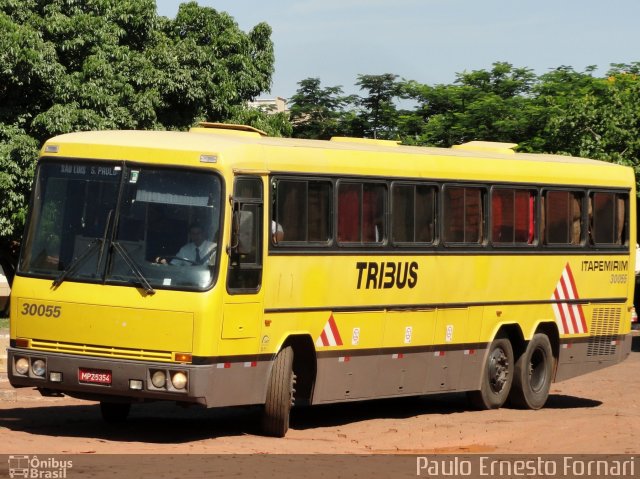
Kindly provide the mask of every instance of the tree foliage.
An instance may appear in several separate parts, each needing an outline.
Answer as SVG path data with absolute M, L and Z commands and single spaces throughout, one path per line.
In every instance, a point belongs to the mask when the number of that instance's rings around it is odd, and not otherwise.
M 342 86 L 326 87 L 322 88 L 320 78 L 308 78 L 298 82 L 299 88 L 291 99 L 290 118 L 293 128 L 293 135 L 298 138 L 319 139 L 328 139 L 341 133 L 342 129 L 341 120 L 344 116 L 343 108 L 350 103 L 350 98 L 343 95 Z
M 245 34 L 228 14 L 190 2 L 181 4 L 175 20 L 157 16 L 155 0 L 0 0 L 0 239 L 19 236 L 38 146 L 48 137 L 77 130 L 109 129 L 185 129 L 201 120 L 224 121 L 241 118 L 245 121 L 258 123 L 273 134 L 287 134 L 291 131 L 286 121 L 253 112 L 245 112 L 247 102 L 270 88 L 274 58 L 270 27 L 262 22 Z
M 396 126 L 398 113 L 394 100 L 400 93 L 400 86 L 397 81 L 398 75 L 388 73 L 380 75 L 358 75 L 356 85 L 369 94 L 361 98 L 357 102 L 361 108 L 360 117 L 362 126 L 364 124 L 364 136 L 369 136 L 375 139 L 394 139 L 398 134 Z

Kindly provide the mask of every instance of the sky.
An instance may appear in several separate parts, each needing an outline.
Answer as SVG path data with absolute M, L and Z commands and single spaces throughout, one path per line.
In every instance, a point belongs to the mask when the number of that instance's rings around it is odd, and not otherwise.
M 322 87 L 341 86 L 346 94 L 360 93 L 355 83 L 359 74 L 375 75 L 388 73 L 429 85 L 454 83 L 457 73 L 490 68 L 495 61 L 506 61 L 517 67 L 527 67 L 539 75 L 564 64 L 582 72 L 589 64 L 598 66 L 597 74 L 604 74 L 611 63 L 629 63 L 640 60 L 640 0 L 296 0 L 198 0 L 198 4 L 229 13 L 244 32 L 264 21 L 271 26 L 275 52 L 275 68 L 271 90 L 259 98 L 281 97 L 290 98 L 298 88 L 298 82 L 311 77 L 320 78 Z M 175 18 L 181 0 L 157 0 L 158 14 Z

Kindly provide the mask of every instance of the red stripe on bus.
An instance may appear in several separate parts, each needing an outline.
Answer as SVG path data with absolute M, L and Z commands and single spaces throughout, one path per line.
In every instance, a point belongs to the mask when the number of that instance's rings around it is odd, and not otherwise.
M 338 346 L 342 346 L 343 344 L 340 334 L 334 319 L 333 315 L 331 315 L 329 319 L 329 325 L 330 327 L 335 340 Z
M 569 314 L 573 328 L 573 332 L 575 333 L 579 331 L 578 326 L 577 320 L 575 317 L 573 307 L 570 305 L 568 305 Z M 569 295 L 569 291 L 567 290 L 567 286 L 565 280 L 564 275 L 560 278 L 560 283 L 564 293 L 565 299 L 575 299 Z
M 567 275 L 569 279 L 572 291 L 574 295 L 575 296 L 571 299 L 579 299 L 579 298 L 574 278 L 569 264 L 568 262 L 565 268 L 567 272 Z
M 576 286 L 574 277 L 571 269 L 569 263 L 567 263 L 566 269 L 573 292 L 575 297 L 574 299 L 579 299 L 578 291 Z M 587 332 L 586 319 L 581 305 L 578 303 L 577 307 L 581 322 L 582 326 L 581 332 Z
M 563 331 L 562 331 L 565 335 L 568 331 L 568 327 L 562 304 L 558 303 L 557 306 L 558 312 L 559 312 L 562 323 Z M 555 291 L 554 289 L 554 297 L 559 303 L 560 299 L 558 289 L 557 287 Z
M 580 318 L 582 323 L 583 328 L 582 331 L 584 333 L 588 332 L 588 330 L 586 322 L 586 318 L 582 308 L 582 306 L 583 305 L 579 304 L 577 306 L 579 313 Z

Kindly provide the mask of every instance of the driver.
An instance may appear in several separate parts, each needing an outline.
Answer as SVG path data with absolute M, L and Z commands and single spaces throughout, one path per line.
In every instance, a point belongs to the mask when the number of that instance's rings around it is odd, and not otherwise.
M 175 265 L 196 265 L 207 264 L 214 253 L 215 255 L 216 244 L 205 239 L 203 228 L 198 224 L 192 224 L 189 229 L 189 236 L 190 242 L 181 247 L 175 256 L 170 260 L 170 264 Z M 167 264 L 167 260 L 159 256 L 155 261 L 161 264 Z

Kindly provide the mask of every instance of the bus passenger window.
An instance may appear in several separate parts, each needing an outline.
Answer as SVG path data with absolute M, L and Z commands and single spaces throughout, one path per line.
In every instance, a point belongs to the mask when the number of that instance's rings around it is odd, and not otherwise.
M 606 192 L 595 192 L 590 195 L 589 200 L 589 239 L 592 244 L 609 245 L 620 245 L 625 244 L 626 240 L 624 232 L 624 227 L 626 219 L 626 195 Z
M 422 243 L 434 243 L 435 209 L 436 187 L 428 185 L 394 184 L 392 188 L 392 237 L 395 244 Z
M 305 243 L 328 244 L 331 238 L 331 210 L 332 186 L 330 182 L 325 180 L 287 179 L 275 181 L 275 210 L 273 214 L 273 221 L 282 228 L 282 237 L 277 243 Z
M 526 190 L 507 188 L 493 188 L 491 202 L 491 225 L 492 243 L 500 245 L 515 244 L 533 244 L 535 237 L 535 192 Z
M 359 183 L 341 182 L 338 188 L 338 242 L 343 243 L 376 243 L 380 244 L 384 241 L 386 228 L 385 226 L 386 186 L 380 183 Z
M 582 200 L 583 196 L 581 192 L 569 191 L 547 191 L 545 194 L 545 216 L 546 220 L 545 237 L 545 243 L 550 244 L 580 245 L 582 241 Z
M 455 243 L 480 244 L 483 240 L 483 189 L 478 187 L 459 187 L 447 186 L 444 190 L 444 240 L 448 243 Z

